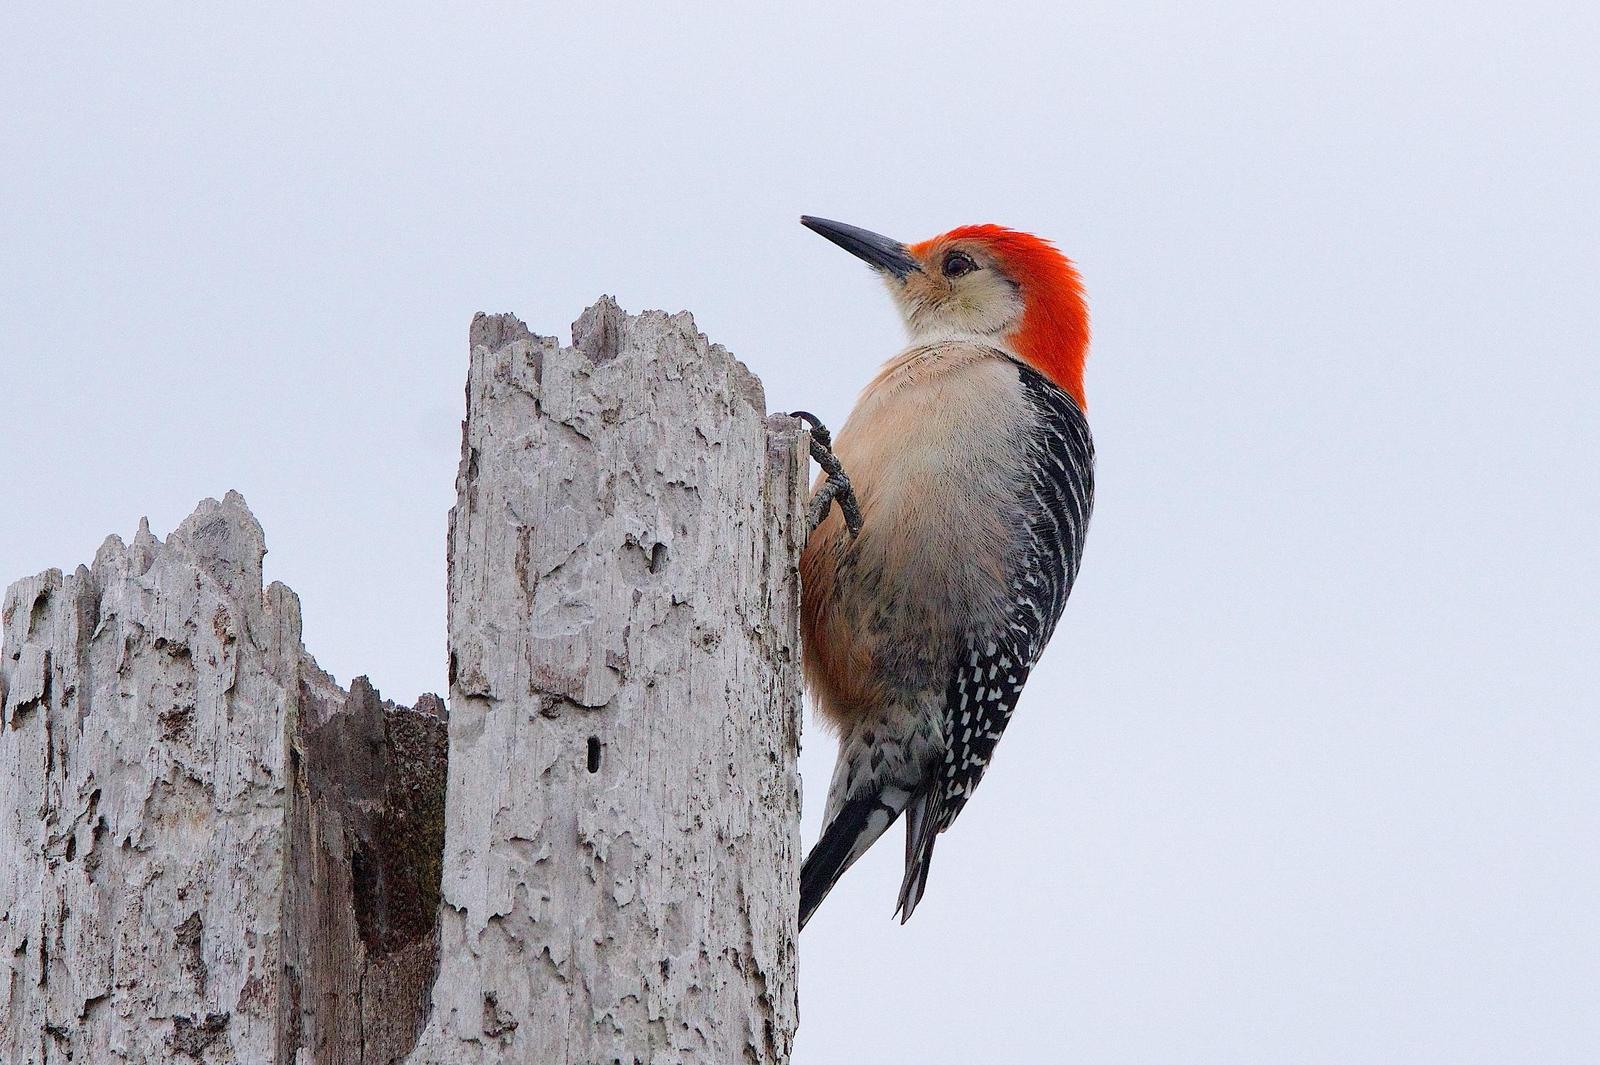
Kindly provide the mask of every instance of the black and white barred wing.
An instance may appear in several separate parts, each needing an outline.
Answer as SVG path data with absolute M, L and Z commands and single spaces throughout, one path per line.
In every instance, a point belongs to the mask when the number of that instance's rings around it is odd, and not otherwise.
M 980 781 L 1028 677 L 1054 631 L 1079 568 L 1093 497 L 1093 446 L 1085 417 L 1068 395 L 1030 368 L 1019 367 L 1025 394 L 1038 417 L 1027 484 L 1021 503 L 1027 519 L 1027 538 L 1010 578 L 1012 595 L 1011 609 L 996 628 L 970 631 L 954 665 L 947 693 L 944 761 L 939 773 L 907 809 L 907 871 L 900 895 L 900 915 L 906 920 L 924 891 L 935 837 L 952 823 Z

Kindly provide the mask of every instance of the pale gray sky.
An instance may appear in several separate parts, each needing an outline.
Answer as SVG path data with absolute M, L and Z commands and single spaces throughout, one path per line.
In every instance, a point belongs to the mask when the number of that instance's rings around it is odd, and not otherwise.
M 0 27 L 0 434 L 0 581 L 89 559 L 101 538 L 148 515 L 163 536 L 201 497 L 239 488 L 268 530 L 268 573 L 302 594 L 308 647 L 343 681 L 363 671 L 397 699 L 443 688 L 443 538 L 458 450 L 467 324 L 474 310 L 514 310 L 540 332 L 559 333 L 602 291 L 631 308 L 685 309 L 764 378 L 774 410 L 803 406 L 836 423 L 900 335 L 887 299 L 860 265 L 795 222 L 806 211 L 915 239 L 966 222 L 997 221 L 1054 237 L 1082 266 L 1097 329 L 1087 388 L 1100 457 L 1097 509 L 1079 587 L 979 793 L 941 845 L 926 900 L 905 929 L 890 922 L 902 848 L 896 835 L 849 873 L 802 939 L 800 1063 L 1030 1061 L 1113 1063 L 1591 1063 L 1600 1059 L 1600 430 L 1600 76 L 1600 19 L 1593 4 L 865 5 L 538 16 L 526 10 L 283 4 L 248 15 L 237 6 L 102 8 L 78 17 L 9 8 Z M 804 751 L 808 840 L 816 831 L 832 745 L 813 730 Z

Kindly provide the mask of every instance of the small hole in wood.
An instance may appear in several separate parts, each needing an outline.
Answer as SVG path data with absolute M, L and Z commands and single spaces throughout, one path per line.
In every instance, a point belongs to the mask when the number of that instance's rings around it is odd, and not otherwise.
M 588 739 L 587 750 L 587 768 L 590 773 L 596 773 L 600 767 L 601 755 L 601 744 L 598 738 L 592 736 Z

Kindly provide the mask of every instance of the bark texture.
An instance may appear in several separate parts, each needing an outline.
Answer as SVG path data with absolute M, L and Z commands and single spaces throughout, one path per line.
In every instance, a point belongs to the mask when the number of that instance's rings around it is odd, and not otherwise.
M 0 685 L 0 1058 L 6 1062 L 390 1062 L 410 1051 L 426 1017 L 428 987 L 437 964 L 436 906 L 446 751 L 442 704 L 428 696 L 414 712 L 383 702 L 362 678 L 345 694 L 302 649 L 298 598 L 280 583 L 262 590 L 263 531 L 236 493 L 206 501 L 162 544 L 144 524 L 131 544 L 108 538 L 92 564 L 66 576 L 56 569 L 12 585 L 4 598 Z
M 163 544 L 143 524 L 130 545 L 110 537 L 91 566 L 19 580 L 4 596 L 0 701 L 0 1062 L 350 1063 L 786 1063 L 794 1034 L 799 791 L 798 555 L 804 530 L 804 434 L 790 418 L 766 418 L 760 382 L 682 314 L 629 316 L 605 299 L 577 322 L 571 348 L 534 335 L 509 315 L 474 320 L 462 458 L 449 538 L 449 719 L 434 696 L 408 710 L 383 701 L 362 677 L 345 693 L 302 648 L 299 600 L 281 583 L 262 589 L 263 532 L 238 495 L 204 502 Z
M 800 714 L 796 562 L 804 527 L 803 435 L 789 418 L 766 419 L 760 383 L 722 347 L 707 343 L 687 314 L 628 316 L 606 298 L 574 324 L 572 347 L 532 334 L 513 316 L 480 316 L 474 323 L 463 451 L 449 541 L 450 750 L 441 963 L 430 1022 L 413 1062 L 779 1063 L 787 1061 L 796 1021 L 794 974 L 799 795 L 795 762 Z

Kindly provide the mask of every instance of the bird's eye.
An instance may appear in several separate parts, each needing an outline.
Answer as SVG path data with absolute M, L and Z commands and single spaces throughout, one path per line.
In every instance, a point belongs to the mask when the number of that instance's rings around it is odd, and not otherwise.
M 977 265 L 967 254 L 957 251 L 948 254 L 943 261 L 942 270 L 946 277 L 958 277 L 973 271 L 977 269 Z

